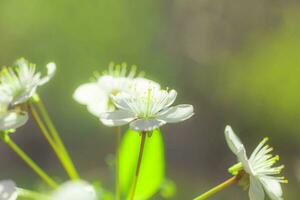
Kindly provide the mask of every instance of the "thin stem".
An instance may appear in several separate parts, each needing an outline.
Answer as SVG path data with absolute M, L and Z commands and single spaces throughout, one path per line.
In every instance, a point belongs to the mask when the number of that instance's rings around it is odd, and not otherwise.
M 61 149 L 59 147 L 55 142 L 49 132 L 45 126 L 38 113 L 34 107 L 33 105 L 29 105 L 29 109 L 36 123 L 40 129 L 42 134 L 43 134 L 46 139 L 54 151 L 61 163 L 64 168 L 68 174 L 71 178 L 74 177 L 71 166 L 69 165 L 67 160 Z
M 54 140 L 58 146 L 59 146 L 62 151 L 69 166 L 72 174 L 71 178 L 74 180 L 79 179 L 79 177 L 78 173 L 70 156 L 66 149 L 66 148 L 55 127 L 51 119 L 50 118 L 45 106 L 41 98 L 39 96 L 39 101 L 36 102 L 37 106 L 40 111 L 42 116 L 52 135 Z
M 120 177 L 120 171 L 119 173 L 120 168 L 119 161 L 120 159 L 119 150 L 121 135 L 121 129 L 120 127 L 116 127 L 116 131 L 115 136 L 116 140 L 115 149 L 116 147 L 115 152 L 116 150 L 115 155 L 116 153 L 115 158 L 115 172 L 116 170 L 115 184 L 116 200 L 120 200 L 120 189 L 119 185 L 120 179 L 119 181 Z
M 51 187 L 53 188 L 57 188 L 58 186 L 58 184 L 48 175 L 28 156 L 23 150 L 18 147 L 18 145 L 13 142 L 12 139 L 9 138 L 4 141 L 16 152 L 14 153 L 16 153 L 34 170 L 42 179 L 43 180 Z
M 245 173 L 246 172 L 242 171 L 240 173 L 235 176 L 232 177 L 224 182 L 213 188 L 201 195 L 193 199 L 196 200 L 204 200 L 210 197 L 220 191 L 236 183 L 242 178 Z
M 19 197 L 23 197 L 28 199 L 37 200 L 49 200 L 50 198 L 46 195 L 33 191 L 21 188 L 17 188 L 18 196 Z
M 133 200 L 134 198 L 135 193 L 138 180 L 140 170 L 142 159 L 144 148 L 146 137 L 147 133 L 143 131 L 142 133 L 141 131 L 141 141 L 140 145 L 139 154 L 137 165 L 137 166 L 134 178 L 133 179 L 132 191 L 131 192 L 130 200 Z

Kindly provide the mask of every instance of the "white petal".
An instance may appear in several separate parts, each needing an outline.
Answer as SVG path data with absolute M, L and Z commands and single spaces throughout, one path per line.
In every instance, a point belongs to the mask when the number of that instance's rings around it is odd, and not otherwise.
M 104 125 L 112 127 L 113 126 L 119 126 L 124 125 L 130 122 L 135 119 L 135 115 L 132 113 L 127 111 L 121 110 L 116 110 L 118 111 L 111 112 L 107 112 L 100 115 L 100 120 Z
M 168 99 L 166 104 L 165 107 L 168 107 L 172 105 L 176 99 L 177 95 L 177 92 L 175 90 L 171 90 L 168 94 Z
M 164 121 L 168 123 L 174 123 L 183 121 L 193 116 L 194 112 L 193 112 L 194 110 L 192 105 L 185 104 L 181 104 L 173 107 L 171 107 L 168 109 L 160 112 L 158 115 L 157 119 Z
M 101 113 L 108 112 L 109 110 L 108 105 L 109 97 L 108 97 L 106 92 L 99 88 L 99 85 L 96 83 L 87 83 L 79 86 L 75 91 L 73 95 L 73 98 L 78 102 L 84 105 L 87 105 L 89 112 L 98 117 L 99 117 Z
M 250 200 L 264 200 L 264 195 L 265 197 L 264 191 L 262 185 L 256 177 L 250 176 L 250 181 L 249 196 Z
M 155 90 L 159 90 L 160 89 L 160 85 L 157 83 L 151 80 L 145 78 L 137 77 L 139 78 L 135 78 L 131 83 L 131 90 L 132 92 L 140 94 L 143 93 L 149 89 Z
M 111 97 L 113 101 L 117 108 L 118 107 L 120 109 L 124 110 L 131 111 L 131 107 L 129 105 L 126 100 L 129 99 L 130 99 L 130 94 L 123 92 L 119 93 L 119 94 L 115 96 L 111 96 Z
M 254 173 L 249 161 L 247 155 L 246 156 L 246 151 L 244 147 L 242 148 L 240 148 L 239 152 L 236 154 L 238 158 L 239 162 L 241 162 L 245 171 L 249 174 L 252 175 L 254 175 Z
M 263 183 L 264 188 L 268 195 L 272 200 L 280 200 L 284 199 L 282 197 L 283 194 L 281 186 L 278 180 L 275 180 L 271 178 L 266 177 L 262 177 L 260 178 L 262 185 Z
M 245 149 L 244 148 L 244 145 L 242 144 L 240 140 L 236 135 L 232 129 L 231 126 L 227 125 L 225 129 L 225 137 L 228 145 L 232 152 L 237 155 L 241 148 Z
M 27 101 L 35 94 L 37 87 L 37 85 L 31 85 L 30 87 L 21 94 L 14 99 L 11 104 L 13 105 L 17 105 L 23 103 Z
M 9 180 L 3 180 L 5 181 L 0 181 L 0 199 L 3 200 L 16 200 L 18 195 L 16 187 L 16 185 L 13 181 Z
M 24 125 L 27 121 L 28 120 L 28 116 L 26 112 L 22 112 L 20 113 L 13 111 L 11 111 L 0 117 L 0 130 L 4 130 L 15 129 L 19 127 Z
M 109 94 L 114 95 L 118 94 L 118 93 L 127 91 L 129 87 L 130 79 L 123 77 L 116 77 L 108 75 L 100 76 L 97 82 L 99 85 L 99 87 Z
M 160 127 L 161 126 L 165 124 L 166 124 L 166 122 L 161 120 L 155 119 L 139 119 L 130 123 L 130 128 L 137 131 L 150 131 Z
M 0 104 L 9 104 L 12 100 L 12 96 L 9 95 L 5 90 L 4 86 L 1 87 L 0 85 Z
M 82 181 L 70 181 L 66 183 L 65 183 L 51 195 L 51 200 L 95 200 L 97 199 L 95 190 L 91 185 L 86 182 Z
M 48 82 L 54 75 L 56 71 L 56 64 L 52 62 L 50 63 L 49 63 L 46 65 L 47 69 L 47 75 L 44 77 L 39 81 L 39 85 L 42 85 Z

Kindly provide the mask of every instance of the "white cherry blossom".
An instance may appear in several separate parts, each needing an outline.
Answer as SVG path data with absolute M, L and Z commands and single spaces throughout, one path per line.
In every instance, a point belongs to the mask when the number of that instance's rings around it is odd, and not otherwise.
M 146 88 L 145 85 L 135 85 L 137 89 L 133 89 L 131 93 L 127 93 L 123 92 L 113 97 L 113 101 L 116 106 L 119 110 L 112 112 L 108 112 L 101 115 L 100 119 L 102 123 L 108 126 L 120 126 L 129 123 L 131 128 L 137 131 L 150 131 L 155 129 L 167 123 L 175 123 L 186 120 L 191 117 L 194 113 L 192 105 L 187 104 L 183 104 L 175 106 L 171 106 L 174 102 L 178 93 L 174 90 L 169 91 L 161 89 L 154 84 L 148 81 Z
M 236 155 L 244 170 L 248 174 L 250 179 L 249 196 L 250 200 L 265 200 L 265 193 L 273 200 L 282 200 L 283 193 L 280 183 L 287 183 L 287 180 L 283 177 L 278 176 L 284 167 L 283 165 L 275 167 L 273 165 L 279 160 L 279 156 L 274 156 L 270 153 L 273 149 L 269 145 L 265 145 L 269 138 L 264 138 L 259 144 L 248 159 L 244 146 L 240 140 L 235 134 L 230 126 L 226 126 L 225 133 L 226 140 L 232 152 Z
M 108 70 L 104 71 L 102 75 L 97 77 L 97 80 L 87 83 L 81 85 L 74 91 L 73 98 L 79 103 L 87 106 L 88 111 L 95 116 L 99 117 L 102 113 L 115 110 L 115 106 L 112 101 L 111 97 L 123 92 L 128 92 L 132 89 L 132 85 L 135 85 L 136 82 L 138 82 L 139 87 L 143 87 L 149 80 L 144 78 L 138 77 L 136 79 L 136 67 L 132 66 L 128 72 L 126 63 L 121 64 L 123 65 L 114 65 L 112 62 Z M 155 84 L 159 87 L 157 83 Z
M 47 75 L 41 78 L 41 73 L 36 71 L 36 67 L 35 64 L 30 63 L 22 57 L 21 59 L 17 60 L 15 67 L 3 67 L 0 74 L 0 92 L 5 98 L 10 100 L 12 105 L 23 103 L 30 99 L 35 93 L 38 86 L 40 86 L 46 83 L 54 76 L 56 69 L 56 65 L 53 63 L 49 63 L 46 65 L 47 71 Z

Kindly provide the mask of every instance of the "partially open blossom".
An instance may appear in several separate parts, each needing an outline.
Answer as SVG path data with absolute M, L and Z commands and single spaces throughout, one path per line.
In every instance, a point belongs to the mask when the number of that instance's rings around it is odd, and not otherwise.
M 93 186 L 88 183 L 84 181 L 80 180 L 81 181 L 70 181 L 65 183 L 60 187 L 52 194 L 50 199 L 53 200 L 100 200 L 98 199 L 97 199 L 96 192 Z
M 9 180 L 3 180 L 1 181 L 0 182 L 0 199 L 3 200 L 16 200 L 18 196 L 18 194 L 17 190 L 16 185 L 13 181 Z
M 273 200 L 282 200 L 283 193 L 280 183 L 287 183 L 287 180 L 283 177 L 278 176 L 281 172 L 284 167 L 283 165 L 275 167 L 273 165 L 279 160 L 279 156 L 274 156 L 270 153 L 273 149 L 269 145 L 265 145 L 269 138 L 264 138 L 259 144 L 248 159 L 244 146 L 240 140 L 235 134 L 230 126 L 227 126 L 225 130 L 225 135 L 228 145 L 232 151 L 237 157 L 242 166 L 243 170 L 249 175 L 250 182 L 249 193 L 250 200 L 265 200 L 265 193 Z
M 167 123 L 174 123 L 178 122 L 183 121 L 191 117 L 194 113 L 192 105 L 184 104 L 175 106 L 171 106 L 174 102 L 178 93 L 174 90 L 166 91 L 168 90 L 163 90 L 149 82 L 146 88 L 144 84 L 142 90 L 140 84 L 136 85 L 137 89 L 130 93 L 123 92 L 113 97 L 113 101 L 116 106 L 119 110 L 112 112 L 108 112 L 101 115 L 100 119 L 102 123 L 108 126 L 120 126 L 129 123 L 131 128 L 137 131 L 150 131 L 155 129 Z
M 114 64 L 110 64 L 108 71 L 103 72 L 102 76 L 98 76 L 96 81 L 91 82 L 80 85 L 75 91 L 73 95 L 74 99 L 81 104 L 86 105 L 89 112 L 95 116 L 99 117 L 102 113 L 115 110 L 115 106 L 112 101 L 111 97 L 123 92 L 129 92 L 131 89 L 134 82 L 138 81 L 142 85 L 149 80 L 140 77 L 136 79 L 136 67 L 132 66 L 128 73 L 127 69 L 127 65 L 123 63 L 122 65 L 118 65 L 114 66 Z
M 14 105 L 26 102 L 28 100 L 35 94 L 37 87 L 42 85 L 46 83 L 53 77 L 56 70 L 56 65 L 53 63 L 49 63 L 46 65 L 47 71 L 47 76 L 41 77 L 41 72 L 36 72 L 36 68 L 35 64 L 30 63 L 22 57 L 21 59 L 17 60 L 15 67 L 3 67 L 0 74 L 0 93 L 6 96 L 6 98 L 11 100 L 11 104 Z

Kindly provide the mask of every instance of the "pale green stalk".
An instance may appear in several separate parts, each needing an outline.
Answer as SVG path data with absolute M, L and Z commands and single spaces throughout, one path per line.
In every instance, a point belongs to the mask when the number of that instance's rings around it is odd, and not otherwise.
M 38 95 L 38 101 L 36 101 L 37 106 L 46 124 L 49 129 L 50 133 L 51 133 L 54 140 L 59 147 L 63 153 L 66 160 L 68 164 L 70 173 L 71 173 L 71 177 L 74 181 L 75 180 L 79 179 L 79 176 L 75 167 L 72 160 L 71 160 L 70 156 L 65 147 L 52 121 L 50 118 L 48 113 L 41 98 Z
M 75 177 L 72 171 L 72 168 L 68 162 L 63 152 L 55 142 L 49 133 L 49 131 L 48 131 L 33 105 L 29 105 L 29 108 L 36 123 L 40 129 L 42 133 L 54 151 L 61 163 L 64 168 L 68 174 L 71 178 Z
M 232 185 L 236 183 L 241 179 L 244 174 L 244 173 L 242 170 L 240 173 L 235 176 L 234 176 L 222 183 L 206 192 L 199 196 L 193 199 L 196 200 L 203 200 L 207 199 L 215 194 Z
M 6 135 L 5 139 L 4 140 L 6 144 L 11 147 L 11 149 L 15 151 L 15 153 L 21 157 L 33 170 L 35 172 L 41 177 L 41 179 L 45 181 L 49 186 L 53 188 L 57 188 L 58 186 L 58 184 L 47 174 L 26 154 L 23 150 L 18 147 L 18 145 L 13 142 L 12 139 L 8 138 L 10 137 Z

